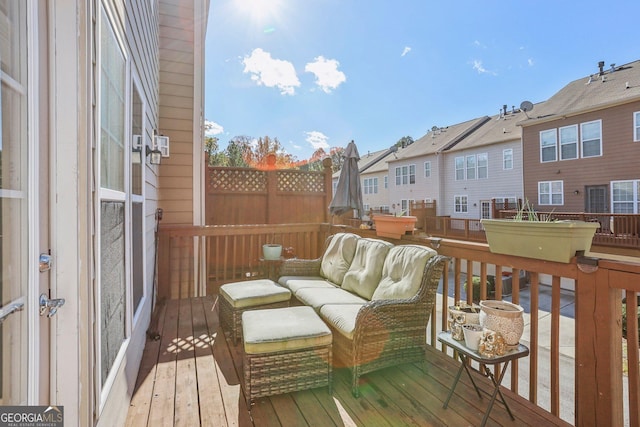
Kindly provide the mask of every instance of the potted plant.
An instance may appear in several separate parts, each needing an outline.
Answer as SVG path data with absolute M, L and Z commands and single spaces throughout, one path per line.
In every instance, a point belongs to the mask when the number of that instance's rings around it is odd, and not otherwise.
M 513 219 L 481 219 L 485 231 L 490 250 L 494 253 L 520 256 L 530 258 L 567 263 L 580 251 L 585 252 L 590 250 L 593 237 L 600 224 L 591 222 L 568 220 L 553 220 L 550 214 L 544 217 L 539 216 L 527 200 Z
M 472 301 L 477 304 L 480 300 L 480 276 L 473 275 L 471 283 L 472 283 Z M 495 278 L 492 276 L 487 276 L 486 283 L 486 287 L 487 297 L 493 296 L 495 293 Z M 468 289 L 468 283 L 466 280 L 463 285 L 465 292 L 469 292 Z
M 399 239 L 408 231 L 413 232 L 418 217 L 406 215 L 404 211 L 402 211 L 394 215 L 376 215 L 372 217 L 375 224 L 376 233 L 378 236 Z

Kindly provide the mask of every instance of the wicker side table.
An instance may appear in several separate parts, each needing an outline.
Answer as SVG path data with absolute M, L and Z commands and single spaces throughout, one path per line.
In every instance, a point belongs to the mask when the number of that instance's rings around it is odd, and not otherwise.
M 286 308 L 248 311 L 243 314 L 242 322 L 244 346 L 244 356 L 243 363 L 246 399 L 249 408 L 256 398 L 327 386 L 331 394 L 332 372 L 332 333 L 311 307 L 299 306 Z
M 291 292 L 285 288 L 268 279 L 258 279 L 231 283 L 220 286 L 220 297 L 219 313 L 220 323 L 223 329 L 231 332 L 234 345 L 236 345 L 239 339 L 242 335 L 242 330 L 241 321 L 243 312 L 250 310 L 274 308 L 288 307 L 291 296 Z

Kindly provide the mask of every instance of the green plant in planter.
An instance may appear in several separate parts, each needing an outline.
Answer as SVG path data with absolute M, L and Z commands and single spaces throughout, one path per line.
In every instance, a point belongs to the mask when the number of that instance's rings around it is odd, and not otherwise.
M 480 277 L 475 275 L 472 278 L 472 298 L 473 302 L 478 303 L 480 300 Z M 495 280 L 494 276 L 487 276 L 486 282 L 487 296 L 492 296 L 495 292 Z M 467 281 L 465 281 L 463 285 L 466 293 L 468 292 L 467 287 Z
M 513 218 L 514 221 L 526 221 L 545 222 L 549 222 L 556 221 L 552 217 L 553 211 L 547 215 L 541 216 L 534 209 L 533 205 L 529 203 L 529 199 L 526 199 L 523 205 L 517 210 L 516 214 Z

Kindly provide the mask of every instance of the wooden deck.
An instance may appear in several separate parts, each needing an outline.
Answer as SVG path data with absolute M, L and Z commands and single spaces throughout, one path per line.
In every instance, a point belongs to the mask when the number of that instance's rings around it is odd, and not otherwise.
M 128 426 L 293 426 L 472 426 L 480 424 L 489 398 L 479 399 L 465 374 L 462 378 L 446 410 L 442 407 L 459 365 L 454 359 L 433 348 L 428 348 L 426 374 L 418 364 L 407 364 L 365 375 L 361 382 L 361 398 L 353 398 L 350 391 L 350 372 L 344 369 L 334 369 L 333 396 L 324 388 L 259 399 L 248 411 L 245 401 L 242 380 L 242 345 L 233 346 L 219 328 L 216 297 L 171 300 L 159 311 L 158 328 L 161 339 L 147 341 L 127 420 Z M 516 418 L 513 422 L 504 407 L 496 402 L 487 426 L 569 425 L 503 388 L 503 392 Z M 491 386 L 486 378 L 479 378 L 478 384 L 490 390 Z

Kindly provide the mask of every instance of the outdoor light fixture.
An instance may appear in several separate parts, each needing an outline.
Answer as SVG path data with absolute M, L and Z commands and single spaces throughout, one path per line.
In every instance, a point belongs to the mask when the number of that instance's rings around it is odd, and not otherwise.
M 142 162 L 142 150 L 141 135 L 133 135 L 132 149 L 131 160 L 132 164 L 141 164 Z
M 145 145 L 146 156 L 150 156 L 150 164 L 157 165 L 161 164 L 161 161 L 162 153 L 159 149 L 155 148 L 156 149 L 152 149 L 147 145 Z

